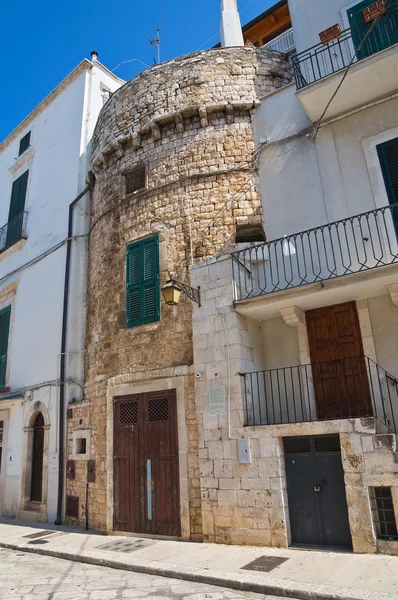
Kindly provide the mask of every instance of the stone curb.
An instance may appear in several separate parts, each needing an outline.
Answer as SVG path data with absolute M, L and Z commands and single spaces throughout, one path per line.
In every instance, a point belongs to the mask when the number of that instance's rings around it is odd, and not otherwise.
M 206 584 L 233 589 L 246 592 L 251 592 L 299 600 L 396 600 L 396 597 L 390 594 L 363 590 L 353 590 L 345 588 L 335 588 L 332 593 L 320 590 L 324 586 L 290 581 L 286 581 L 287 585 L 279 584 L 262 583 L 257 581 L 249 581 L 238 574 L 224 572 L 216 575 L 201 569 L 193 570 L 185 567 L 175 568 L 168 566 L 157 566 L 138 564 L 130 564 L 108 559 L 103 559 L 90 556 L 83 556 L 55 550 L 33 547 L 22 546 L 10 543 L 0 542 L 0 547 L 11 550 L 38 554 L 71 561 L 139 573 L 183 580 L 197 583 Z

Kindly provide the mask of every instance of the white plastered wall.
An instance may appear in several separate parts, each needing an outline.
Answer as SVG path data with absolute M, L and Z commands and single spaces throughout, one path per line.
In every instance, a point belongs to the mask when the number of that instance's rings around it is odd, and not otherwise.
M 259 160 L 259 175 L 267 240 L 275 239 L 388 205 L 388 200 L 377 155 L 376 145 L 398 136 L 398 98 L 392 98 L 335 121 L 321 128 L 315 140 L 309 128 L 311 124 L 295 95 L 295 85 L 289 85 L 267 96 L 256 111 L 253 127 L 256 144 L 260 144 L 260 138 L 267 137 L 268 143 L 262 149 Z

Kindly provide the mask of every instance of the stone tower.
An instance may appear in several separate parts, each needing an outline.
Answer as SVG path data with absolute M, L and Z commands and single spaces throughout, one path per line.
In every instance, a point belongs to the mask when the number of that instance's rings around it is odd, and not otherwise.
M 138 242 L 157 239 L 159 269 L 155 286 L 160 286 L 171 276 L 187 284 L 189 265 L 235 247 L 236 227 L 249 226 L 262 227 L 262 218 L 251 124 L 252 114 L 260 97 L 291 80 L 288 65 L 282 55 L 245 47 L 217 49 L 185 56 L 151 68 L 134 78 L 113 94 L 101 112 L 93 138 L 91 163 L 96 182 L 92 195 L 89 249 L 89 266 L 85 401 L 70 406 L 68 424 L 68 457 L 71 461 L 67 489 L 68 501 L 79 505 L 78 518 L 67 517 L 69 522 L 103 531 L 168 532 L 186 539 L 200 539 L 202 532 L 201 496 L 198 461 L 198 435 L 194 391 L 191 301 L 184 297 L 175 308 L 160 303 L 160 314 L 150 322 L 130 323 L 126 311 L 126 265 L 128 249 Z M 146 445 L 151 437 L 148 422 L 144 427 L 136 413 L 156 396 L 162 401 L 172 392 L 175 403 L 174 486 L 160 495 L 161 482 L 152 480 L 157 458 L 140 455 L 143 470 L 136 483 L 131 483 L 131 471 L 121 471 L 120 461 L 134 460 L 118 456 L 122 451 L 116 449 L 127 429 Z M 178 524 L 172 529 L 163 528 L 157 513 L 168 501 L 170 494 L 176 495 Z M 127 402 L 130 422 L 121 416 L 117 402 Z M 144 521 L 131 522 L 138 510 L 144 513 Z M 84 438 L 85 453 L 77 453 L 78 440 Z

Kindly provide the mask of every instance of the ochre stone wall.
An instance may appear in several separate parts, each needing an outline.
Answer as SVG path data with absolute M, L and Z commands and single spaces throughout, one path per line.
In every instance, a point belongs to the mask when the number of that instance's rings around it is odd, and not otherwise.
M 91 456 L 97 463 L 96 482 L 89 484 L 89 527 L 105 531 L 107 515 L 106 472 L 104 468 L 107 451 L 106 439 L 107 381 L 118 375 L 154 371 L 171 367 L 193 364 L 191 301 L 183 297 L 178 307 L 168 307 L 162 301 L 160 322 L 126 329 L 125 312 L 126 246 L 131 242 L 155 233 L 159 233 L 161 283 L 171 276 L 189 283 L 188 268 L 191 261 L 211 257 L 234 244 L 236 222 L 262 224 L 261 200 L 259 194 L 251 124 L 252 114 L 260 96 L 290 81 L 291 77 L 287 62 L 280 54 L 247 48 L 226 48 L 186 56 L 152 68 L 126 84 L 111 97 L 101 112 L 92 142 L 92 167 L 97 182 L 92 194 L 89 263 L 85 392 L 89 402 L 78 407 L 68 421 L 69 437 L 74 429 L 91 427 Z M 186 401 L 186 431 L 189 447 L 188 468 L 191 537 L 198 537 L 202 532 L 197 430 L 194 383 L 190 380 Z M 146 165 L 147 189 L 127 195 L 125 174 L 140 164 Z M 81 505 L 85 503 L 85 480 L 80 468 L 75 479 L 67 481 L 67 493 L 79 496 Z M 74 523 L 84 524 L 83 515 Z

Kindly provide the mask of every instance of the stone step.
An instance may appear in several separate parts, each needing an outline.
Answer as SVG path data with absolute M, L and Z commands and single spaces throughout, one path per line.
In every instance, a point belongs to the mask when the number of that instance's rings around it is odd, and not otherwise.
M 47 513 L 43 513 L 38 511 L 32 510 L 17 510 L 16 513 L 16 519 L 20 520 L 24 520 L 38 522 L 47 522 Z

